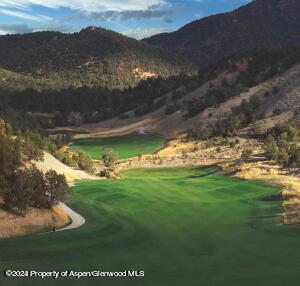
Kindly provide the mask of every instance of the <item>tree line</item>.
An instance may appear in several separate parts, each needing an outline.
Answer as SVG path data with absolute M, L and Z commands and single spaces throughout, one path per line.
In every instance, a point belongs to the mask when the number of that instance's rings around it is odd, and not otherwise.
M 268 130 L 265 135 L 265 139 L 264 141 L 266 150 L 268 154 L 269 158 L 270 158 L 282 164 L 286 167 L 295 167 L 300 168 L 300 148 L 299 144 L 300 138 L 300 130 L 298 130 L 290 124 L 278 124 Z
M 63 199 L 70 191 L 64 176 L 58 174 L 53 170 L 49 171 L 44 174 L 35 167 L 31 160 L 40 160 L 43 155 L 41 151 L 25 137 L 19 136 L 14 136 L 9 133 L 4 120 L 0 119 L 0 195 L 3 201 L 3 208 L 11 212 L 23 215 L 28 207 L 49 209 Z

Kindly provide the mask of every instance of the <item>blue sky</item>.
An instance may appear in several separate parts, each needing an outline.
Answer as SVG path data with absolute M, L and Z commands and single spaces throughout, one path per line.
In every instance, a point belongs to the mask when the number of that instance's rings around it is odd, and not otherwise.
M 76 32 L 87 26 L 98 26 L 114 30 L 136 38 L 140 38 L 147 37 L 162 32 L 173 31 L 194 20 L 214 14 L 231 11 L 252 1 L 250 0 L 148 0 L 144 1 L 140 0 L 0 0 L 0 34 L 17 33 L 25 33 L 42 30 L 53 30 L 65 32 Z

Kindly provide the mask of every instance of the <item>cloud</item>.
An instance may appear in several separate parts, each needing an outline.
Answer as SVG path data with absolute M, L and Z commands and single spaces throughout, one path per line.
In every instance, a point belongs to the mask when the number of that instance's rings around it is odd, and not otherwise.
M 173 19 L 169 18 L 170 17 L 165 17 L 164 20 L 165 23 L 173 23 Z
M 41 26 L 30 26 L 24 23 L 25 24 L 21 24 L 1 25 L 0 23 L 0 35 L 13 34 L 19 34 L 36 32 L 41 31 L 56 31 L 65 32 L 67 33 L 74 32 L 74 30 L 72 27 L 62 24 L 58 25 L 54 24 L 55 25 Z
M 162 28 L 144 28 L 140 27 L 138 28 L 130 29 L 121 33 L 129 37 L 132 37 L 138 39 L 148 38 L 148 37 L 161 33 L 171 32 L 173 31 L 168 29 Z
M 11 7 L 19 9 L 23 9 L 37 5 L 53 9 L 64 8 L 69 8 L 75 10 L 90 12 L 115 11 L 144 10 L 151 6 L 165 4 L 165 0 L 149 0 L 145 1 L 139 0 L 85 0 L 1 0 L 0 7 Z
M 34 21 L 49 21 L 53 19 L 49 17 L 44 15 L 36 14 L 34 15 L 20 11 L 5 9 L 0 9 L 0 14 L 4 14 L 10 16 L 19 18 Z
M 34 28 L 30 27 L 26 24 L 17 24 L 13 25 L 0 25 L 0 35 L 10 34 L 23 33 L 29 33 L 34 31 Z
M 119 11 L 111 10 L 99 12 L 92 12 L 89 14 L 81 14 L 76 16 L 101 21 L 123 21 L 134 20 L 149 19 L 160 18 L 164 17 L 166 22 L 170 23 L 172 21 L 169 16 L 170 16 L 181 10 L 184 7 L 181 5 L 173 5 L 165 3 L 166 4 L 159 4 L 150 6 L 145 9 L 141 10 L 133 10 Z
M 17 34 L 30 33 L 40 31 L 50 30 L 53 31 L 70 32 L 74 32 L 74 30 L 69 26 L 64 25 L 43 27 L 33 27 L 26 24 L 13 24 L 11 25 L 0 25 L 0 35 L 13 34 Z M 139 39 L 146 38 L 159 33 L 170 32 L 171 32 L 171 30 L 162 28 L 133 28 L 135 29 L 130 29 L 122 33 L 123 34 L 127 36 Z
M 98 21 L 122 21 L 148 19 L 160 18 L 164 18 L 167 23 L 171 22 L 170 16 L 174 14 L 183 8 L 183 4 L 171 4 L 166 0 L 148 0 L 146 1 L 138 0 L 59 0 L 0 0 L 0 13 L 11 16 L 32 21 L 47 21 L 54 20 L 49 17 L 35 13 L 36 7 L 40 6 L 52 9 L 67 8 L 74 12 L 66 18 L 69 18 L 66 20 L 82 20 L 80 19 Z

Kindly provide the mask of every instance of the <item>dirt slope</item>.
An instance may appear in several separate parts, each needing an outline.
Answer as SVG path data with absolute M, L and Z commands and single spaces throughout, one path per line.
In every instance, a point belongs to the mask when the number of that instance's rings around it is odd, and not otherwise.
M 69 222 L 68 216 L 58 208 L 54 206 L 53 210 L 45 210 L 39 209 L 29 208 L 24 216 L 20 216 L 12 214 L 0 208 L 0 239 L 15 236 L 21 236 L 26 235 L 32 233 L 38 233 L 47 231 L 51 230 L 54 226 L 59 228 L 65 225 Z
M 46 172 L 52 169 L 53 170 L 60 174 L 64 174 L 65 175 L 68 182 L 72 182 L 78 180 L 90 180 L 97 179 L 97 177 L 90 175 L 83 171 L 79 170 L 75 170 L 63 164 L 50 154 L 46 152 L 44 152 L 44 160 L 42 161 L 34 162 L 37 168 L 43 172 L 45 173 Z

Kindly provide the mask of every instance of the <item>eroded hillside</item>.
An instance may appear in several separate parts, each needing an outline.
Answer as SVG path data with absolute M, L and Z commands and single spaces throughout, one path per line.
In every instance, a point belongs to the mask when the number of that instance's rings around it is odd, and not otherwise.
M 241 105 L 243 101 L 247 102 L 254 96 L 260 99 L 260 103 L 256 109 L 257 113 L 263 114 L 263 118 L 258 121 L 264 129 L 274 126 L 277 122 L 286 122 L 295 120 L 300 107 L 300 84 L 299 79 L 300 65 L 295 65 L 284 73 L 244 91 L 222 103 L 206 109 L 193 117 L 185 119 L 186 110 L 179 110 L 171 114 L 166 114 L 166 110 L 168 103 L 155 111 L 139 117 L 134 117 L 134 111 L 126 112 L 128 118 L 125 119 L 115 118 L 98 123 L 88 124 L 84 124 L 76 129 L 89 131 L 90 135 L 78 135 L 79 137 L 94 136 L 106 136 L 110 134 L 116 135 L 130 133 L 144 127 L 146 132 L 160 133 L 172 137 L 177 136 L 183 133 L 196 122 L 202 122 L 206 124 L 210 122 L 215 122 L 228 116 L 232 113 L 232 109 Z M 229 81 L 234 81 L 237 75 L 236 73 L 230 73 L 209 81 L 205 83 L 195 90 L 186 94 L 178 100 L 179 104 L 206 96 L 208 91 L 212 88 L 221 87 L 224 78 Z M 172 100 L 172 93 L 169 93 L 165 96 Z

